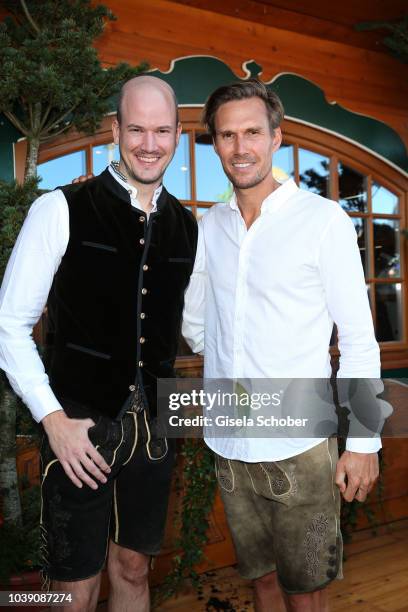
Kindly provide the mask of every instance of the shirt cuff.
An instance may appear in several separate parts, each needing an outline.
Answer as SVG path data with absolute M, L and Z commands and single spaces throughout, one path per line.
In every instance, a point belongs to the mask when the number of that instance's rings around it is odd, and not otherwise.
M 35 421 L 39 422 L 49 414 L 58 410 L 63 410 L 63 409 L 54 394 L 51 388 L 48 384 L 35 387 L 30 393 L 24 395 L 22 399 L 29 409 Z
M 377 437 L 375 438 L 347 438 L 346 443 L 346 450 L 348 451 L 362 453 L 375 453 L 379 451 L 382 447 L 381 438 Z

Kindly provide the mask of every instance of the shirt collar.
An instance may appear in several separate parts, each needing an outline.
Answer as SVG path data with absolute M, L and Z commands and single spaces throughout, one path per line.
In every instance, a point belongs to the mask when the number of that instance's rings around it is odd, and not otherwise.
M 279 187 L 269 194 L 262 203 L 261 208 L 261 213 L 275 211 L 297 191 L 298 187 L 293 179 L 289 178 L 285 182 L 281 183 Z M 239 211 L 235 191 L 229 203 L 230 208 L 233 210 Z
M 132 205 L 140 209 L 140 204 L 138 207 L 138 200 L 137 198 L 138 192 L 137 188 L 130 184 L 127 179 L 125 175 L 119 170 L 119 162 L 116 161 L 112 161 L 108 168 L 110 172 L 115 179 L 128 193 L 130 197 Z M 152 199 L 152 210 L 149 212 L 157 212 L 157 201 L 161 193 L 163 188 L 161 183 L 154 192 Z

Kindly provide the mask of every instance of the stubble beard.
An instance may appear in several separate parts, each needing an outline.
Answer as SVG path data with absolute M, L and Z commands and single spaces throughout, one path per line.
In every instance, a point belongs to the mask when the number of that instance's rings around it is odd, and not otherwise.
M 249 189 L 255 187 L 264 181 L 270 172 L 268 170 L 263 176 L 258 170 L 255 176 L 250 178 L 245 181 L 245 180 L 240 181 L 240 180 L 229 172 L 224 169 L 225 173 L 235 189 Z
M 126 173 L 127 178 L 133 181 L 141 184 L 148 185 L 153 184 L 161 180 L 168 166 L 166 166 L 158 172 L 158 174 L 148 178 L 145 178 L 135 173 L 131 166 L 129 166 L 122 156 L 121 161 L 125 167 Z
M 147 178 L 141 176 L 136 174 L 133 169 L 126 161 L 122 154 L 122 150 L 119 142 L 120 157 L 120 161 L 123 165 L 126 171 L 127 178 L 133 181 L 137 182 L 141 184 L 148 185 L 153 184 L 159 181 L 163 178 L 164 174 L 168 167 L 174 156 L 175 151 L 175 147 L 172 155 L 165 166 L 158 171 L 157 175 Z

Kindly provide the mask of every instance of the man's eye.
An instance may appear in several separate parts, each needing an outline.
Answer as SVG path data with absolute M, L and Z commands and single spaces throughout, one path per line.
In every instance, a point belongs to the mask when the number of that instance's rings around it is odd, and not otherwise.
M 224 133 L 223 136 L 224 139 L 228 139 L 227 140 L 232 138 L 232 133 Z

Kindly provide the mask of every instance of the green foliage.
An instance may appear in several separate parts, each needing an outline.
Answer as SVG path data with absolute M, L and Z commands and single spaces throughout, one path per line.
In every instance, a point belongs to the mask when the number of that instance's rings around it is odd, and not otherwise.
M 83 132 L 92 133 L 97 129 L 103 117 L 110 110 L 110 98 L 118 92 L 122 81 L 132 77 L 146 69 L 147 64 L 131 67 L 124 63 L 104 69 L 93 46 L 93 40 L 103 33 L 106 22 L 116 18 L 104 5 L 91 5 L 90 0 L 7 0 L 6 7 L 11 13 L 0 25 L 0 111 L 29 139 L 41 143 L 56 135 L 66 131 L 72 126 Z
M 36 486 L 28 488 L 25 483 L 21 483 L 22 489 L 21 499 L 23 510 L 23 527 L 10 523 L 0 523 L 0 550 L 7 553 L 0 555 L 0 583 L 7 582 L 11 574 L 20 573 L 34 568 L 38 568 L 41 564 L 40 553 L 40 528 L 39 524 L 40 510 L 40 487 Z
M 199 577 L 194 568 L 203 558 L 203 549 L 208 540 L 207 534 L 209 525 L 208 517 L 213 505 L 216 488 L 216 483 L 213 452 L 205 446 L 202 440 L 186 439 L 183 445 L 182 454 L 184 458 L 183 483 L 184 494 L 182 502 L 180 534 L 176 546 L 181 551 L 174 559 L 174 565 L 172 571 L 166 578 L 160 589 L 156 594 L 155 605 L 176 593 L 186 580 L 190 581 L 197 587 L 199 583 Z
M 31 204 L 39 193 L 37 187 L 38 183 L 38 179 L 34 177 L 26 182 L 24 185 L 20 185 L 16 182 L 9 183 L 0 181 L 0 283 L 1 283 L 8 260 L 15 242 L 28 210 Z
M 360 23 L 355 26 L 358 31 L 381 29 L 390 31 L 390 35 L 386 36 L 383 40 L 384 45 L 387 46 L 393 55 L 405 63 L 408 62 L 408 15 L 405 15 L 401 21 L 389 22 L 376 22 L 376 21 Z

